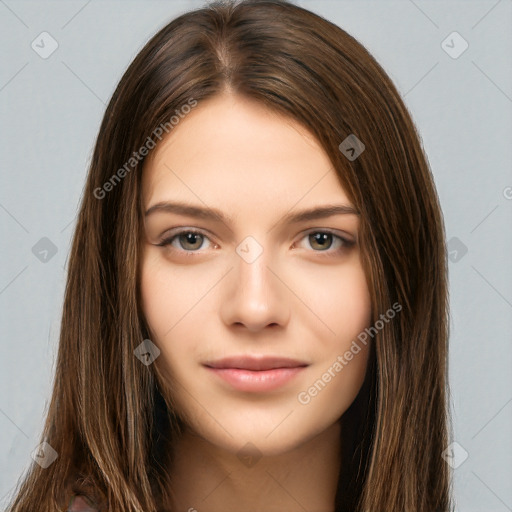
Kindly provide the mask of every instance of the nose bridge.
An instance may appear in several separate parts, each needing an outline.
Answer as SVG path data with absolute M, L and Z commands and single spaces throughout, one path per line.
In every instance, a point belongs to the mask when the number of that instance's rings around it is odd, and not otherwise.
M 228 324 L 242 324 L 252 331 L 256 331 L 270 324 L 279 324 L 283 325 L 288 321 L 289 309 L 283 286 L 271 270 L 277 265 L 273 256 L 273 251 L 266 247 L 252 236 L 248 236 L 237 246 L 234 261 L 234 268 L 230 275 L 233 285 L 229 287 L 231 291 L 228 297 L 224 297 L 223 313 L 224 321 Z

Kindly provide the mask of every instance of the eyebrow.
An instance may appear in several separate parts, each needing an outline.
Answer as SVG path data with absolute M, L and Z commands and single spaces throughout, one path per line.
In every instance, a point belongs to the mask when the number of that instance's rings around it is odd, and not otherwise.
M 232 217 L 226 215 L 222 212 L 214 208 L 205 207 L 201 207 L 181 202 L 169 202 L 166 201 L 157 203 L 149 208 L 145 213 L 146 217 L 156 212 L 180 214 L 207 220 L 219 221 L 228 224 L 232 223 Z M 325 218 L 336 215 L 344 214 L 360 216 L 360 214 L 353 206 L 340 204 L 330 204 L 288 213 L 281 219 L 280 224 L 294 224 L 307 221 Z

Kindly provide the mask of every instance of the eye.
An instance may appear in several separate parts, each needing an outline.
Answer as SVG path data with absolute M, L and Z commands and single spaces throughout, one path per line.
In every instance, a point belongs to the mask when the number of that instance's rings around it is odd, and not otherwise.
M 301 240 L 307 239 L 309 246 L 313 248 L 315 253 L 316 252 L 338 253 L 355 245 L 355 242 L 327 230 L 318 230 L 314 231 L 311 231 L 304 236 Z M 332 250 L 329 250 L 334 246 L 336 247 Z
M 326 253 L 326 255 L 334 255 L 346 250 L 355 245 L 355 242 L 332 232 L 327 230 L 315 230 L 308 233 L 302 237 L 301 241 L 307 239 L 310 248 L 319 253 Z M 208 236 L 199 231 L 191 229 L 185 229 L 165 238 L 156 245 L 161 247 L 170 246 L 175 250 L 188 253 L 199 252 L 200 249 L 205 249 L 204 244 L 206 240 L 211 242 Z
M 203 248 L 203 242 L 210 239 L 206 235 L 198 231 L 188 229 L 178 232 L 173 235 L 162 240 L 157 246 L 171 246 L 175 249 L 187 252 L 197 252 L 197 250 Z M 178 244 L 178 247 L 175 245 Z

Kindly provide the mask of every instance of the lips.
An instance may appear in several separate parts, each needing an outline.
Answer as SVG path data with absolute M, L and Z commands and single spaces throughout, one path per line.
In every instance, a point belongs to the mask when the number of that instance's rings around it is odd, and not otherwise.
M 288 358 L 268 356 L 264 357 L 238 356 L 204 363 L 205 368 L 214 375 L 228 389 L 234 389 L 240 392 L 263 393 L 278 390 L 296 378 L 309 364 L 303 361 Z
M 283 368 L 292 368 L 309 366 L 307 362 L 301 361 L 288 358 L 268 356 L 262 357 L 240 356 L 234 356 L 215 361 L 204 363 L 205 366 L 216 369 L 239 369 L 257 371 L 262 371 Z

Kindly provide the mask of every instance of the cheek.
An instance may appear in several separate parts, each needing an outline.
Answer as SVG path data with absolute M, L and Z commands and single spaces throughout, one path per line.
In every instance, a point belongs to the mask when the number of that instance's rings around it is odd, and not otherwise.
M 148 250 L 142 261 L 141 272 L 141 289 L 142 309 L 153 336 L 159 340 L 163 340 L 170 335 L 172 330 L 177 323 L 187 312 L 190 307 L 196 300 L 197 292 L 189 280 L 187 273 L 179 268 L 173 272 L 168 263 L 152 251 Z
M 371 298 L 365 274 L 358 258 L 354 257 L 353 260 L 344 265 L 337 267 L 318 267 L 303 274 L 298 284 L 300 291 L 300 296 L 305 298 L 304 302 L 311 313 L 306 315 L 301 321 L 308 319 L 309 327 L 322 341 L 322 348 L 328 352 L 332 349 L 341 350 L 347 345 L 361 332 L 371 324 Z
M 166 288 L 163 269 L 157 263 L 155 258 L 150 256 L 145 255 L 143 259 L 141 270 L 141 289 L 142 309 L 147 322 L 150 328 L 152 337 L 160 338 L 165 330 L 164 320 L 165 316 L 164 311 L 173 305 L 168 303 L 169 298 L 165 294 Z M 172 325 L 167 325 L 168 330 Z
M 161 355 L 156 362 L 159 370 L 167 372 L 180 380 L 184 374 L 188 374 L 195 360 L 195 356 L 202 338 L 201 333 L 204 329 L 203 323 L 206 313 L 204 309 L 206 302 L 204 298 L 212 280 L 211 272 L 201 271 L 195 268 L 185 266 L 172 268 L 158 253 L 148 250 L 142 261 L 141 272 L 141 288 L 142 309 L 150 331 L 150 338 L 160 349 Z
M 317 339 L 315 365 L 297 396 L 297 400 L 305 410 L 326 422 L 334 421 L 342 415 L 352 403 L 359 392 L 365 378 L 370 350 L 370 340 L 366 337 L 360 336 L 371 323 L 371 297 L 362 267 L 356 264 L 352 267 L 338 270 L 336 277 L 323 289 L 323 293 L 317 293 L 318 312 L 320 313 L 324 327 Z M 317 321 L 317 327 L 321 324 Z
M 174 345 L 171 352 L 169 345 L 165 340 L 170 339 L 180 327 L 179 320 L 186 314 L 185 305 L 191 302 L 184 297 L 190 287 L 184 286 L 183 277 L 180 272 L 170 273 L 169 267 L 149 249 L 142 259 L 140 288 L 142 305 L 142 310 L 149 329 L 149 336 L 152 342 L 156 344 L 160 350 L 160 355 L 153 364 L 160 385 L 166 392 L 169 397 L 174 396 L 172 390 L 179 373 L 179 365 L 176 369 L 172 359 L 186 360 L 186 355 L 180 352 L 184 347 Z M 179 296 L 175 292 L 176 288 L 181 290 Z
M 358 258 L 354 258 L 351 262 L 337 268 L 317 268 L 315 274 L 307 273 L 301 283 L 303 296 L 311 300 L 313 314 L 303 316 L 301 321 L 308 331 L 317 335 L 311 337 L 316 343 L 310 347 L 316 363 L 303 386 L 297 401 L 302 404 L 310 404 L 307 409 L 332 415 L 331 419 L 340 416 L 349 406 L 357 395 L 365 377 L 369 353 L 369 341 L 365 343 L 358 338 L 371 324 L 371 297 L 365 274 Z

